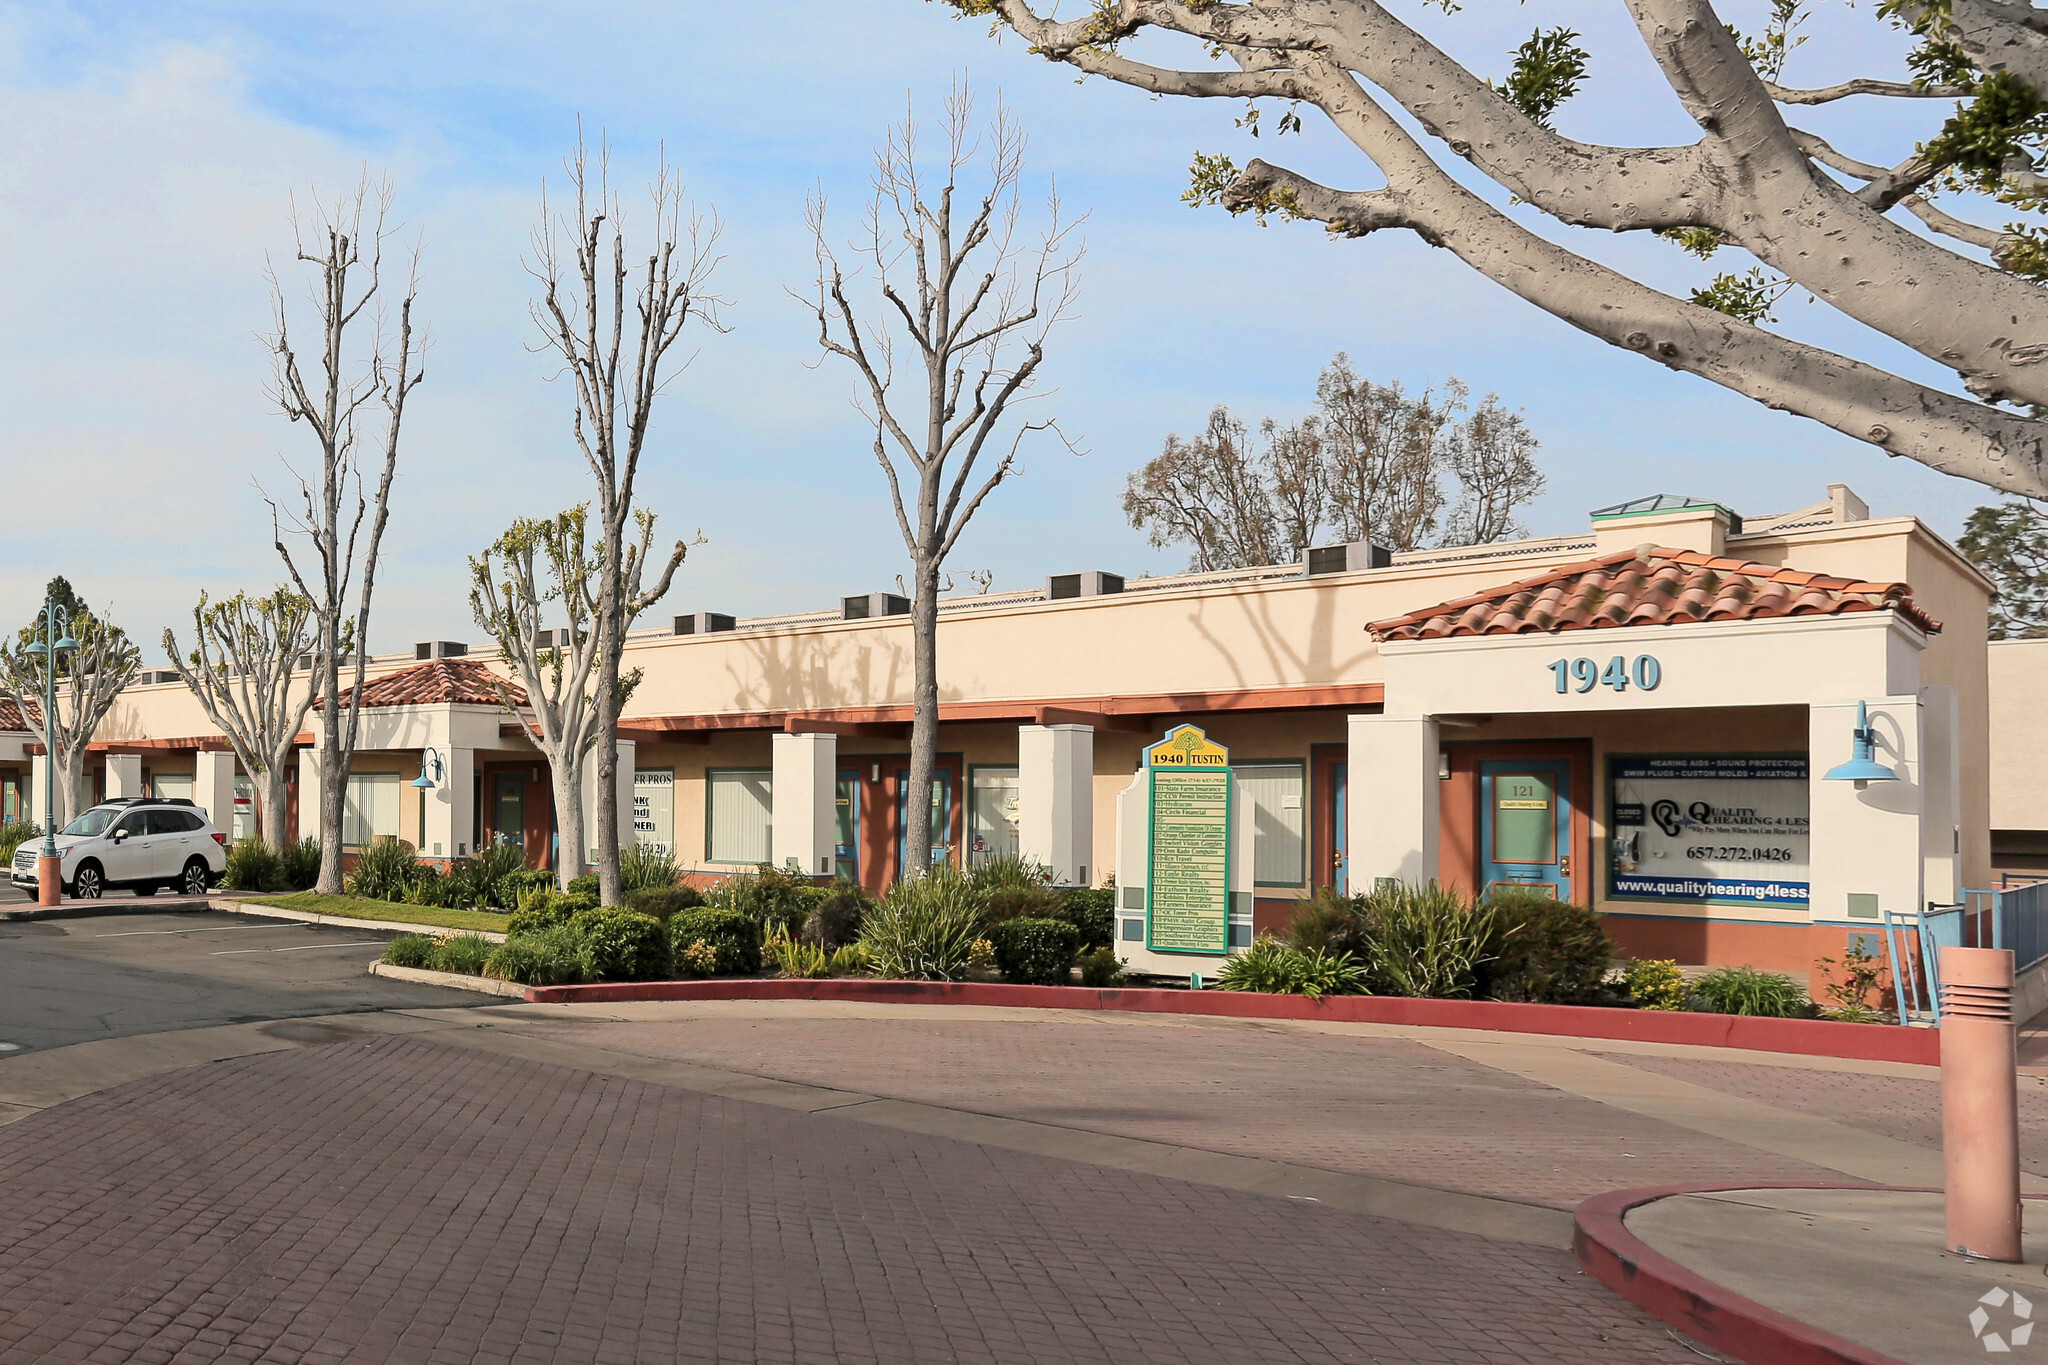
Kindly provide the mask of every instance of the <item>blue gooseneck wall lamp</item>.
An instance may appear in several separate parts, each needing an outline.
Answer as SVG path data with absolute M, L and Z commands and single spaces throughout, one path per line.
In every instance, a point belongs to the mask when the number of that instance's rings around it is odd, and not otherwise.
M 423 791 L 433 790 L 444 776 L 445 767 L 437 750 L 430 746 L 422 752 L 420 775 L 410 784 Z
M 1871 781 L 1899 781 L 1898 773 L 1875 760 L 1876 735 L 1869 723 L 1865 703 L 1859 700 L 1857 724 L 1852 733 L 1852 755 L 1849 760 L 1830 769 L 1824 775 L 1824 780 L 1854 781 L 1859 789 Z

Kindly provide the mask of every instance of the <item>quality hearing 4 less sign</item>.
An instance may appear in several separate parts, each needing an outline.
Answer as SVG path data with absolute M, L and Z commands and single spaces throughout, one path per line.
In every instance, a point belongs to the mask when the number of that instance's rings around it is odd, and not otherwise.
M 1805 756 L 1660 756 L 1612 758 L 1612 829 L 1609 846 L 1609 895 L 1619 899 L 1805 908 L 1809 900 L 1808 764 Z

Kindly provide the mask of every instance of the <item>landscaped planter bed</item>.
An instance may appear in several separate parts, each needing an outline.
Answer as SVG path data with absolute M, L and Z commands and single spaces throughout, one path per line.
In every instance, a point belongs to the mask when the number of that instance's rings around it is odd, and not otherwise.
M 1356 995 L 1309 997 L 1241 992 L 1073 987 L 867 979 L 720 979 L 529 987 L 524 998 L 535 1003 L 585 1003 L 641 1001 L 816 1000 L 1094 1010 L 1410 1025 L 1735 1048 L 1803 1055 L 1938 1065 L 1939 1032 L 1887 1025 L 1673 1011 Z

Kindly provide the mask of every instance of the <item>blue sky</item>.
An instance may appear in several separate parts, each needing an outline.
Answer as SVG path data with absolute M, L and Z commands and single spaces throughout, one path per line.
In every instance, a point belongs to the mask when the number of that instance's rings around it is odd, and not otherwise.
M 341 189 L 367 164 L 399 182 L 399 214 L 424 243 L 429 382 L 417 392 L 372 637 L 380 651 L 428 638 L 473 639 L 462 563 L 511 519 L 580 501 L 587 477 L 569 442 L 567 396 L 534 352 L 523 258 L 542 176 L 558 173 L 578 118 L 612 136 L 622 183 L 643 180 L 660 148 L 728 225 L 718 284 L 734 305 L 660 408 L 642 492 L 672 531 L 706 535 L 657 612 L 804 610 L 892 582 L 904 559 L 844 369 L 817 363 L 813 332 L 785 290 L 809 281 L 804 194 L 821 186 L 848 228 L 866 189 L 870 148 L 908 100 L 933 113 L 957 72 L 1007 100 L 1030 135 L 1034 191 L 1054 177 L 1068 209 L 1090 213 L 1078 316 L 1049 349 L 1049 404 L 1088 454 L 1040 445 L 963 538 L 955 568 L 993 570 L 998 589 L 1078 568 L 1176 572 L 1185 556 L 1149 549 L 1116 505 L 1125 475 L 1224 401 L 1250 420 L 1305 411 L 1320 367 L 1341 348 L 1363 374 L 1424 386 L 1451 373 L 1525 411 L 1542 442 L 1551 488 L 1527 519 L 1537 533 L 1580 529 L 1589 508 L 1660 490 L 1712 495 L 1752 514 L 1818 501 L 1828 482 L 1850 482 L 1883 514 L 1915 512 L 1951 535 L 1984 492 L 1608 348 L 1557 323 L 1407 235 L 1332 243 L 1310 225 L 1267 228 L 1179 203 L 1192 150 L 1262 153 L 1348 187 L 1378 183 L 1369 166 L 1311 121 L 1303 137 L 1253 143 L 1231 125 L 1238 108 L 1159 100 L 1045 64 L 928 1 L 546 4 L 155 0 L 151 3 L 0 4 L 0 113 L 12 135 L 0 156 L 0 286 L 13 316 L 0 340 L 12 523 L 0 550 L 0 588 L 26 612 L 50 572 L 63 572 L 147 646 L 204 591 L 263 589 L 280 577 L 259 487 L 283 489 L 281 458 L 304 458 L 306 438 L 266 407 L 264 258 L 289 249 L 288 194 Z M 1532 23 L 1571 23 L 1595 45 L 1592 84 L 1559 118 L 1568 133 L 1613 141 L 1689 140 L 1694 134 L 1643 54 L 1618 0 L 1475 6 L 1452 18 L 1400 4 L 1477 70 L 1498 74 Z M 1801 84 L 1898 71 L 1899 42 L 1868 13 L 1833 5 L 1788 74 Z M 1853 154 L 1893 161 L 1938 109 L 1880 116 L 1835 107 L 1806 120 Z M 1671 289 L 1703 281 L 1709 271 L 1656 241 L 1562 235 Z M 1940 375 L 1812 305 L 1787 301 L 1784 329 L 1940 381 Z M 1762 4 L 1729 4 L 1731 21 L 1755 27 Z

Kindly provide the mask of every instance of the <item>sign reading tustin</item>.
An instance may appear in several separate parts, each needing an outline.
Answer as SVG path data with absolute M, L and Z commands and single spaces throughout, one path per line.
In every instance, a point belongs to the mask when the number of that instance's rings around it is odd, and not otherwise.
M 1147 946 L 1155 951 L 1221 954 L 1229 951 L 1230 857 L 1232 826 L 1231 775 L 1227 750 L 1192 725 L 1181 725 L 1146 750 L 1149 802 L 1147 890 Z
M 1613 758 L 1609 895 L 1617 899 L 1805 908 L 1809 900 L 1808 763 L 1804 755 L 1660 755 Z

